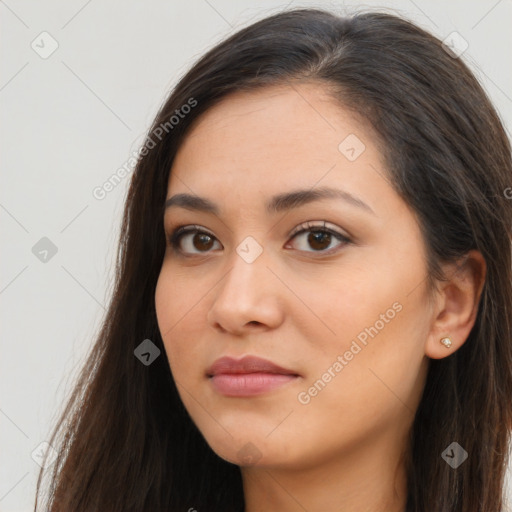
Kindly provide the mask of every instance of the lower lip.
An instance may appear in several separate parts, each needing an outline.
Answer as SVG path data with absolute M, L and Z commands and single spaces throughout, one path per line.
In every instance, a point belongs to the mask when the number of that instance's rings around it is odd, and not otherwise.
M 248 396 L 255 396 L 278 388 L 296 379 L 297 375 L 291 375 L 264 373 L 249 373 L 247 374 L 218 374 L 211 377 L 210 380 L 214 388 L 220 393 L 227 396 L 239 397 Z

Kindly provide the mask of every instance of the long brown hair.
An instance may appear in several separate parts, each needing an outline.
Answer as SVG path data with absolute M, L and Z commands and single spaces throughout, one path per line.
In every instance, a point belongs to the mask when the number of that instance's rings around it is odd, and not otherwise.
M 511 146 L 502 124 L 487 95 L 462 60 L 445 50 L 438 39 L 406 20 L 389 14 L 365 12 L 346 18 L 318 9 L 297 9 L 273 15 L 244 28 L 210 50 L 181 79 L 156 116 L 131 179 L 122 222 L 114 290 L 103 325 L 74 390 L 49 442 L 59 448 L 47 488 L 50 499 L 44 509 L 51 512 L 176 511 L 240 512 L 244 506 L 240 468 L 218 457 L 209 447 L 184 408 L 173 380 L 156 320 L 154 295 L 165 249 L 163 213 L 170 170 L 178 147 L 200 115 L 231 93 L 301 80 L 323 83 L 340 104 L 363 115 L 374 128 L 387 163 L 391 184 L 417 214 L 428 251 L 428 267 L 431 278 L 442 279 L 440 263 L 455 261 L 471 249 L 478 249 L 486 259 L 487 273 L 476 322 L 465 344 L 448 358 L 431 360 L 424 391 L 411 431 L 407 463 L 407 512 L 501 512 L 512 421 L 512 289 L 511 260 L 512 180 Z M 150 366 L 143 365 L 134 355 L 135 348 L 148 338 L 163 352 Z M 440 455 L 454 440 L 470 454 L 467 460 L 454 470 Z M 44 480 L 42 470 L 38 482 L 38 495 Z

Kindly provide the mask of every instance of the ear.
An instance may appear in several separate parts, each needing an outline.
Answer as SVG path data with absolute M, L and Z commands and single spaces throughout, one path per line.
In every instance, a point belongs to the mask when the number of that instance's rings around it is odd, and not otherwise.
M 425 346 L 425 354 L 432 359 L 439 359 L 449 356 L 461 347 L 468 337 L 476 319 L 481 293 L 485 282 L 486 272 L 486 265 L 485 260 L 479 251 L 472 250 L 455 264 L 445 266 L 445 273 L 448 281 L 441 281 L 435 300 L 431 328 Z M 448 336 L 453 342 L 449 349 L 439 341 Z

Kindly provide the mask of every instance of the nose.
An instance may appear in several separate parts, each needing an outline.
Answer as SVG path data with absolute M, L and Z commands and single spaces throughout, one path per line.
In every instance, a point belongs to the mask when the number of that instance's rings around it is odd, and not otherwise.
M 283 321 L 283 297 L 284 289 L 283 285 L 269 266 L 265 251 L 255 260 L 249 263 L 236 252 L 234 252 L 228 263 L 228 270 L 212 292 L 214 298 L 207 315 L 208 324 L 215 329 L 241 336 L 246 332 L 252 332 L 256 329 L 266 330 L 278 327 Z

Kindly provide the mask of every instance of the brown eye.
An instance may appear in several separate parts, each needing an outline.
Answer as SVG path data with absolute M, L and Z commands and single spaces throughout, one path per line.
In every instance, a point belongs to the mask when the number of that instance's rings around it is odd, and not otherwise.
M 341 233 L 325 227 L 325 223 L 321 225 L 312 225 L 308 223 L 301 225 L 303 229 L 295 233 L 292 237 L 293 240 L 302 238 L 303 242 L 299 246 L 298 250 L 308 252 L 327 254 L 334 252 L 340 247 L 345 245 L 351 242 L 349 238 Z M 169 242 L 173 249 L 182 254 L 187 255 L 198 255 L 210 253 L 216 243 L 222 248 L 219 241 L 212 234 L 205 231 L 197 226 L 190 226 L 186 227 L 179 227 L 173 232 L 169 238 Z M 332 245 L 337 240 L 338 244 Z M 307 237 L 301 236 L 307 234 Z
M 302 240 L 302 242 L 299 246 L 298 250 L 308 252 L 331 253 L 339 247 L 351 242 L 349 238 L 341 233 L 325 227 L 325 222 L 321 225 L 312 225 L 307 223 L 304 225 L 298 226 L 306 228 L 295 233 L 292 238 Z M 339 243 L 333 246 L 331 244 L 337 240 Z M 328 249 L 335 249 L 332 251 Z
M 316 250 L 323 250 L 327 248 L 330 244 L 332 235 L 330 233 L 318 231 L 316 232 L 311 231 L 307 239 L 309 245 Z
M 193 246 L 198 250 L 202 251 L 210 249 L 213 244 L 213 237 L 207 234 L 203 233 L 197 233 L 193 234 L 192 241 Z
M 214 236 L 206 232 L 196 228 L 191 228 L 181 227 L 174 231 L 174 233 L 170 236 L 169 241 L 173 249 L 181 253 L 187 254 L 200 254 L 209 252 L 216 240 Z

